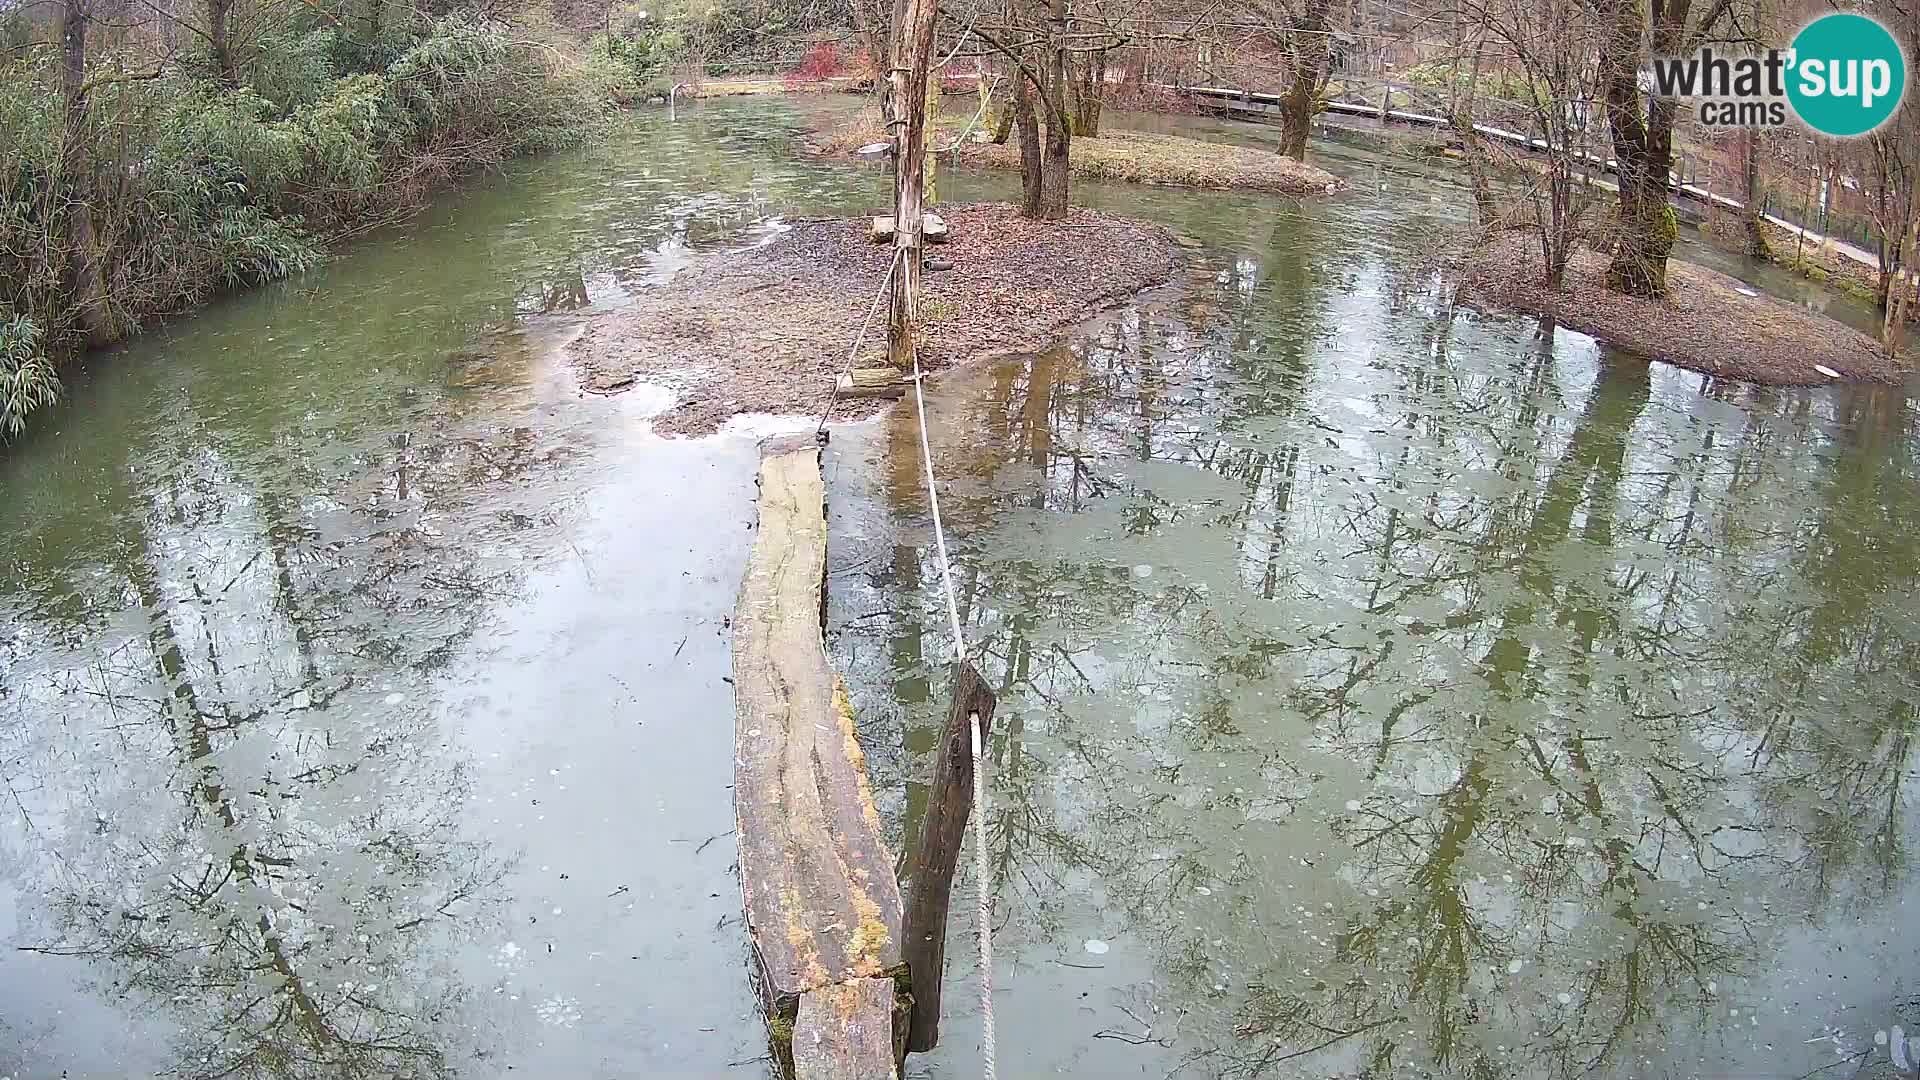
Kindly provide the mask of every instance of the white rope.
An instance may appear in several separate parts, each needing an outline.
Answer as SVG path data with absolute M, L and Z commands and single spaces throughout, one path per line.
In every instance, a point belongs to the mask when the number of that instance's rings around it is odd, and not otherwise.
M 958 137 L 950 145 L 932 150 L 935 154 L 957 151 L 966 141 L 971 134 L 975 126 L 984 114 L 991 99 L 991 93 L 998 86 L 1002 76 L 996 75 L 988 85 L 988 97 L 982 101 L 976 112 Z
M 844 373 L 850 375 L 859 350 L 881 300 L 888 295 L 888 289 L 894 273 L 900 263 L 900 251 L 896 250 L 877 292 L 867 311 L 848 356 Z M 816 431 L 816 435 L 825 430 L 828 417 L 839 396 L 839 380 L 836 378 L 830 399 L 825 408 Z
M 975 712 L 970 718 L 972 751 L 974 762 L 974 825 L 976 876 L 978 881 L 976 918 L 980 957 L 983 1034 L 982 1040 L 985 1080 L 996 1080 L 996 1041 L 992 994 L 991 896 L 989 888 L 987 840 L 986 836 L 987 798 L 983 775 L 984 769 L 983 739 L 979 715 Z
M 921 386 L 923 377 L 918 360 L 917 347 L 912 347 L 912 378 L 919 424 L 919 439 L 923 459 L 924 473 L 938 556 L 940 561 L 943 587 L 957 659 L 965 659 L 964 638 L 957 610 L 957 603 L 932 466 L 923 396 Z
M 988 872 L 986 821 L 988 808 L 984 780 L 985 763 L 980 718 L 976 711 L 969 718 L 973 764 L 974 804 L 971 824 L 974 837 L 977 886 L 976 920 L 980 962 L 982 1029 L 982 1049 L 985 1080 L 996 1080 L 996 1039 L 992 995 L 991 893 Z M 922 388 L 923 378 L 916 347 L 910 344 L 913 370 L 912 375 L 925 482 L 941 571 L 943 589 L 957 659 L 965 660 L 965 646 L 933 470 Z

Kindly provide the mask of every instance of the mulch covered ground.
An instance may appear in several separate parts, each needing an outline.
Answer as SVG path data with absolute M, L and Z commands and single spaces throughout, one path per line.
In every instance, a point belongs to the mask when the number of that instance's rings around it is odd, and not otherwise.
M 1564 292 L 1548 291 L 1535 235 L 1518 231 L 1501 234 L 1463 259 L 1460 283 L 1468 296 L 1493 305 L 1554 317 L 1560 324 L 1645 356 L 1709 374 L 1774 385 L 1820 385 L 1836 381 L 1815 366 L 1828 367 L 1846 381 L 1896 382 L 1906 373 L 1903 365 L 1886 357 L 1877 339 L 1795 304 L 1764 294 L 1746 295 L 1740 282 L 1721 273 L 1675 259 L 1669 262 L 1669 296 L 1659 300 L 1642 300 L 1615 293 L 1606 287 L 1607 254 L 1581 249 L 1570 262 Z
M 891 259 L 891 247 L 870 241 L 870 219 L 803 219 L 765 246 L 705 257 L 623 308 L 596 317 L 568 350 L 590 391 L 613 392 L 637 380 L 671 387 L 681 400 L 655 423 L 660 432 L 703 435 L 740 413 L 817 414 L 825 404 Z M 1016 351 L 1041 350 L 1077 321 L 1171 278 L 1179 260 L 1172 234 L 1157 226 L 1077 210 L 1066 222 L 1028 222 L 1006 205 L 939 206 L 952 231 L 951 241 L 928 249 L 955 268 L 925 273 L 921 301 L 922 367 L 933 370 Z M 862 367 L 885 358 L 886 311 L 883 303 L 862 347 Z M 833 410 L 837 420 L 872 415 L 891 402 L 844 398 Z
M 1077 179 L 1121 181 L 1220 190 L 1259 190 L 1299 196 L 1333 193 L 1343 185 L 1339 178 L 1324 170 L 1266 150 L 1164 134 L 1108 128 L 1095 138 L 1076 138 L 1071 142 L 1070 171 Z M 877 116 L 870 112 L 817 133 L 809 144 L 816 153 L 828 156 L 848 155 L 857 147 L 885 140 Z M 939 155 L 943 166 L 957 158 L 957 165 L 1017 170 L 1022 166 L 1017 137 L 1001 145 L 969 138 L 955 150 Z M 950 146 L 963 130 L 969 115 L 942 119 L 938 145 Z

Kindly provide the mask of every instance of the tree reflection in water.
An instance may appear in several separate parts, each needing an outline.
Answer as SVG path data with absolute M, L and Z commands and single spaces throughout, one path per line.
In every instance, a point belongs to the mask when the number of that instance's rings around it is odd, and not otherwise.
M 1387 1075 L 1397 1068 L 1461 1077 L 1647 1075 L 1723 1039 L 1732 984 L 1764 977 L 1782 935 L 1842 918 L 1891 919 L 1886 904 L 1911 890 L 1916 561 L 1902 525 L 1918 507 L 1911 416 L 1896 393 L 1866 391 L 1827 400 L 1730 386 L 1596 352 L 1586 339 L 1543 325 L 1489 324 L 1437 294 L 1303 239 L 1215 269 L 1215 283 L 1170 304 L 1114 315 L 1089 342 L 949 382 L 930 418 L 970 639 L 1003 696 L 994 753 L 993 875 L 1012 966 L 1071 962 L 1072 944 L 1118 925 L 1153 959 L 1122 992 L 1159 1016 L 1167 1068 L 1195 1075 Z M 896 638 L 939 624 L 933 569 L 910 544 L 896 563 Z M 912 539 L 924 517 L 910 416 L 890 429 L 888 500 Z M 919 646 L 893 655 L 896 679 L 925 676 Z M 938 716 L 909 701 L 911 747 Z M 1084 1047 L 1088 1032 L 1037 1035 Z
M 423 447 L 402 436 L 356 454 L 331 474 L 315 464 L 263 482 L 241 464 L 251 448 L 211 445 L 130 496 L 111 546 L 119 562 L 80 574 L 50 566 L 41 576 L 34 628 L 66 627 L 78 646 L 17 686 L 5 700 L 8 774 L 39 779 L 31 802 L 17 800 L 26 828 L 63 830 L 24 847 L 40 899 L 24 906 L 23 950 L 85 960 L 110 998 L 131 998 L 163 1011 L 179 1034 L 164 1058 L 169 1075 L 192 1077 L 445 1077 L 459 1074 L 462 1055 L 487 1052 L 484 1034 L 463 1028 L 476 1005 L 449 959 L 451 946 L 491 926 L 508 862 L 460 830 L 469 769 L 418 697 L 416 679 L 446 661 L 513 581 L 510 563 L 490 565 L 465 520 L 496 482 L 557 461 L 523 429 L 480 438 L 441 438 Z M 109 640 L 87 630 L 99 603 L 76 588 L 89 579 L 126 601 Z M 492 521 L 480 525 L 522 529 L 536 523 Z

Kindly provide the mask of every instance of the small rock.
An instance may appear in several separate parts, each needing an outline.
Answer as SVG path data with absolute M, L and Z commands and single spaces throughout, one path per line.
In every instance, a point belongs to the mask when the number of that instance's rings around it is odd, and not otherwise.
M 632 386 L 636 380 L 634 375 L 630 372 L 621 374 L 600 374 L 593 376 L 586 386 L 587 391 L 602 394 L 607 394 L 626 389 Z

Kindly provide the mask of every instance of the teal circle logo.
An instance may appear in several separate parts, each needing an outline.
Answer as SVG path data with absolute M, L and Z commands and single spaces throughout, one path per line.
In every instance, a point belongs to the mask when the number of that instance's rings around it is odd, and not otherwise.
M 1907 62 L 1899 42 L 1881 23 L 1869 17 L 1849 12 L 1824 15 L 1804 26 L 1792 43 L 1793 58 L 1787 89 L 1789 102 L 1802 121 L 1818 133 L 1840 138 L 1870 134 L 1887 121 L 1901 104 L 1907 78 Z

